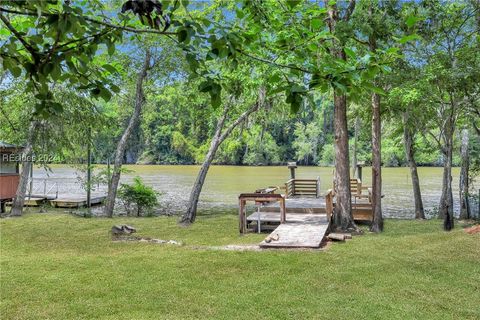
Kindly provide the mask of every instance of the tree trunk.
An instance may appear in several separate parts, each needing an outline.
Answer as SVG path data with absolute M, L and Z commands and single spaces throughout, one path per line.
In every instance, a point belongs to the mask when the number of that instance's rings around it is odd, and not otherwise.
M 114 208 L 117 191 L 121 173 L 123 158 L 128 140 L 136 124 L 140 117 L 141 111 L 145 101 L 143 89 L 143 83 L 147 75 L 147 72 L 150 67 L 150 52 L 147 48 L 144 63 L 142 69 L 138 74 L 136 85 L 135 108 L 131 118 L 130 119 L 127 127 L 117 145 L 112 176 L 108 186 L 108 193 L 104 212 L 108 217 L 112 217 Z
M 222 133 L 223 128 L 227 117 L 230 106 L 226 105 L 222 116 L 217 123 L 217 127 L 208 152 L 198 174 L 192 189 L 185 214 L 181 218 L 180 223 L 187 225 L 192 223 L 195 221 L 197 213 L 197 207 L 200 195 L 209 169 L 219 147 L 223 142 L 239 124 L 246 120 L 249 115 L 258 110 L 258 108 L 264 104 L 265 94 L 265 89 L 261 88 L 258 100 L 252 107 L 243 113 Z
M 351 201 L 350 179 L 349 170 L 349 154 L 348 141 L 347 118 L 346 113 L 347 105 L 346 96 L 334 92 L 334 127 L 335 137 L 334 141 L 335 147 L 335 190 L 336 202 L 333 221 L 336 228 L 342 231 L 357 230 L 356 226 L 353 219 Z
M 421 192 L 418 174 L 417 170 L 417 166 L 414 155 L 415 153 L 413 138 L 413 134 L 409 126 L 408 119 L 408 112 L 404 112 L 404 135 L 405 151 L 410 170 L 413 190 L 415 210 L 415 219 L 425 219 L 425 216 Z
M 444 219 L 444 230 L 449 231 L 454 228 L 453 211 L 453 204 L 452 181 L 452 177 L 451 173 L 452 169 L 453 140 L 453 125 L 451 124 L 452 120 L 448 119 L 446 125 L 444 135 L 444 145 L 443 150 L 444 158 L 444 167 L 442 185 L 442 191 L 439 208 L 439 217 Z
M 30 125 L 28 133 L 27 141 L 22 153 L 22 170 L 20 176 L 19 183 L 17 189 L 15 198 L 14 198 L 10 214 L 10 216 L 21 216 L 23 212 L 23 209 L 25 201 L 25 196 L 29 179 L 33 164 L 31 157 L 32 157 L 33 147 L 36 136 L 36 131 L 38 126 L 38 122 L 34 120 Z
M 357 171 L 357 167 L 358 161 L 357 157 L 358 143 L 358 136 L 360 129 L 360 120 L 358 116 L 355 118 L 354 133 L 354 143 L 353 147 L 352 164 L 352 178 L 358 178 Z
M 198 174 L 190 195 L 189 201 L 186 212 L 181 219 L 181 223 L 190 224 L 194 222 L 196 218 L 197 208 L 198 203 L 201 192 L 209 169 L 212 162 L 221 143 L 218 136 L 215 136 L 211 143 L 209 150 L 202 165 Z
M 353 219 L 352 210 L 350 185 L 349 150 L 347 123 L 347 99 L 345 94 L 334 89 L 334 125 L 335 167 L 335 189 L 336 203 L 333 216 L 333 227 L 341 231 L 358 231 Z M 336 4 L 329 5 L 327 0 L 325 0 L 325 7 L 328 7 L 328 16 L 327 23 L 330 33 L 335 34 L 336 25 L 340 18 Z M 332 55 L 339 59 L 346 60 L 346 55 L 341 44 L 333 40 L 331 50 Z M 348 21 L 355 7 L 355 1 L 350 1 L 347 12 L 343 18 L 344 21 Z
M 372 201 L 373 219 L 370 231 L 375 232 L 383 232 L 383 218 L 381 204 L 382 187 L 381 168 L 381 128 L 380 95 L 374 92 L 372 95 Z
M 461 169 L 459 185 L 460 201 L 460 219 L 469 219 L 471 216 L 470 209 L 468 201 L 469 183 L 469 152 L 468 148 L 469 144 L 469 134 L 468 129 L 464 128 L 462 131 L 461 150 Z

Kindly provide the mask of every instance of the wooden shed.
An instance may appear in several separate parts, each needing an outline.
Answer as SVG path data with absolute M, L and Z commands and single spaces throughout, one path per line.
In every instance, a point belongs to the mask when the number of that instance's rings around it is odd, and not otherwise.
M 19 165 L 20 155 L 23 148 L 21 147 L 10 144 L 0 141 L 0 212 L 4 212 L 4 208 L 5 202 L 12 200 L 15 196 L 19 181 Z

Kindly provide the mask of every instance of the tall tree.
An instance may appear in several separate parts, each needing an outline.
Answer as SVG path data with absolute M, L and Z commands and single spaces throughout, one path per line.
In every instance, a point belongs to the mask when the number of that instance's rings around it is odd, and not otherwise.
M 424 64 L 423 75 L 428 85 L 422 87 L 432 116 L 431 128 L 427 132 L 437 143 L 442 153 L 444 166 L 442 185 L 442 192 L 439 205 L 439 216 L 444 219 L 444 228 L 447 232 L 454 227 L 452 180 L 452 171 L 454 136 L 458 120 L 468 109 L 470 105 L 467 97 L 476 95 L 478 91 L 478 70 L 469 66 L 478 60 L 478 50 L 473 49 L 477 46 L 475 36 L 478 32 L 475 16 L 475 8 L 467 3 L 450 3 L 442 4 L 434 2 L 425 2 L 423 8 L 429 19 L 423 23 L 422 35 L 426 43 L 417 46 L 418 57 Z
M 459 188 L 460 210 L 460 218 L 465 219 L 470 219 L 471 215 L 469 203 L 469 165 L 470 161 L 469 154 L 469 132 L 467 128 L 463 128 L 461 132 L 461 146 L 460 150 L 461 162 L 461 169 L 459 181 Z
M 181 223 L 185 224 L 189 224 L 195 221 L 197 213 L 197 207 L 201 191 L 211 164 L 214 159 L 219 147 L 238 125 L 242 123 L 253 113 L 263 106 L 265 99 L 265 88 L 261 88 L 256 102 L 241 114 L 227 126 L 226 123 L 229 114 L 237 102 L 232 95 L 227 102 L 224 102 L 224 107 L 221 115 L 218 120 L 213 138 L 212 138 L 209 149 L 206 155 L 194 184 L 192 188 L 186 212 L 181 219 Z
M 415 135 L 414 130 L 415 125 L 410 119 L 410 113 L 407 108 L 403 115 L 403 135 L 404 139 L 405 151 L 406 156 L 410 170 L 411 177 L 413 190 L 415 211 L 415 219 L 425 219 L 425 215 L 424 211 L 423 202 L 421 194 L 420 183 L 418 174 L 417 165 L 415 158 L 415 150 L 414 139 Z
M 334 106 L 335 158 L 335 176 L 334 174 L 336 203 L 333 217 L 335 225 L 342 230 L 357 230 L 352 213 L 352 208 L 350 184 L 349 161 L 348 135 L 347 122 L 347 95 L 342 89 L 336 88 L 333 93 Z M 336 34 L 336 28 L 340 21 L 347 24 L 355 8 L 356 0 L 351 0 L 342 18 L 337 6 L 326 1 L 324 6 L 328 8 L 328 16 L 327 23 L 330 33 Z M 332 40 L 332 47 L 330 49 L 332 53 L 337 59 L 346 61 L 347 59 L 344 47 L 345 44 L 336 40 Z
M 104 212 L 108 217 L 112 217 L 114 208 L 117 191 L 121 173 L 121 169 L 124 158 L 124 155 L 128 140 L 132 134 L 133 131 L 139 120 L 145 101 L 144 89 L 143 87 L 148 71 L 152 66 L 150 49 L 146 48 L 145 53 L 144 61 L 140 70 L 137 75 L 135 90 L 135 94 L 134 111 L 122 136 L 117 145 L 112 175 L 108 185 L 108 192 Z

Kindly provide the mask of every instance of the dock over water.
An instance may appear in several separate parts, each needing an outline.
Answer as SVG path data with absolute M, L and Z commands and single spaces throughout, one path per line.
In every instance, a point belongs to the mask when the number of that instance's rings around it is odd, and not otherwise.
M 259 245 L 263 248 L 319 248 L 325 240 L 330 228 L 331 218 L 333 214 L 335 205 L 335 193 L 329 189 L 325 195 L 320 195 L 320 179 L 292 179 L 285 183 L 285 194 L 275 194 L 276 188 L 259 189 L 255 193 L 243 194 L 239 195 L 239 229 L 242 234 L 248 231 L 261 232 L 272 231 Z M 355 220 L 371 220 L 373 216 L 369 188 L 361 186 L 361 181 L 357 179 L 351 179 L 352 203 L 352 213 Z M 247 201 L 256 202 L 256 211 L 247 215 L 246 210 Z M 361 192 L 368 189 L 368 194 Z

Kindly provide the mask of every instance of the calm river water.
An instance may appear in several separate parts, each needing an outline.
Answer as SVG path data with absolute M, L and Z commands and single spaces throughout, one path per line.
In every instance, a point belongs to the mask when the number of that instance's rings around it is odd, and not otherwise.
M 281 186 L 289 177 L 289 170 L 284 166 L 262 167 L 232 166 L 213 166 L 210 170 L 200 199 L 200 209 L 213 209 L 232 208 L 236 207 L 238 195 L 243 192 L 251 192 L 259 188 L 270 186 Z M 182 209 L 188 199 L 190 190 L 200 166 L 139 165 L 124 166 L 132 171 L 122 175 L 121 182 L 129 182 L 136 176 L 140 176 L 146 184 L 153 186 L 161 194 L 162 203 L 166 210 L 177 211 Z M 385 216 L 400 218 L 411 218 L 413 214 L 413 199 L 411 181 L 408 168 L 383 168 L 383 192 L 385 196 L 383 204 Z M 50 173 L 42 168 L 34 169 L 34 189 L 43 190 L 43 179 L 47 178 L 47 190 L 57 182 L 60 195 L 80 194 L 84 193 L 78 180 L 79 173 L 74 168 L 63 165 L 52 165 Z M 442 168 L 425 167 L 419 169 L 419 173 L 425 209 L 430 209 L 438 205 L 441 191 Z M 332 187 L 333 167 L 298 167 L 297 172 L 297 178 L 315 178 L 319 176 L 321 180 L 321 190 L 325 191 Z M 459 168 L 453 168 L 453 186 L 456 209 L 458 212 L 458 184 Z M 371 179 L 371 168 L 363 168 L 363 185 L 370 185 Z M 96 186 L 95 194 L 106 193 L 106 186 Z

